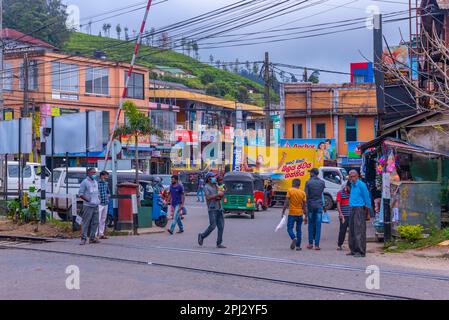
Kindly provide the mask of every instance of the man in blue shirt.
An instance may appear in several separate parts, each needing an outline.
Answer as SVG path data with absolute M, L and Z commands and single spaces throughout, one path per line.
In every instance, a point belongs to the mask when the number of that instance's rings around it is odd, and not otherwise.
M 349 247 L 351 252 L 347 255 L 351 255 L 355 257 L 365 257 L 366 253 L 366 221 L 370 211 L 371 205 L 371 201 L 368 189 L 365 183 L 360 180 L 358 172 L 353 169 L 349 174 L 349 178 L 351 185 L 349 203 L 351 215 L 350 214 L 349 237 Z
M 184 207 L 185 199 L 184 188 L 179 182 L 179 178 L 177 175 L 173 175 L 171 181 L 172 183 L 170 187 L 171 205 L 174 211 L 174 215 L 172 223 L 170 227 L 167 231 L 172 235 L 173 235 L 176 225 L 178 225 L 179 229 L 178 233 L 184 233 L 184 226 L 182 222 L 181 211 Z

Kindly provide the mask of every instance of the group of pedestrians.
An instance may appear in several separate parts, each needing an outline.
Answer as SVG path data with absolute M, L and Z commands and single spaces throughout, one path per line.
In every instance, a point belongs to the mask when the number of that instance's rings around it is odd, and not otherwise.
M 85 245 L 89 237 L 89 244 L 95 244 L 100 242 L 99 239 L 108 239 L 105 235 L 106 222 L 108 213 L 108 206 L 110 197 L 110 193 L 108 181 L 109 177 L 109 173 L 105 171 L 101 172 L 98 178 L 96 168 L 89 168 L 87 171 L 87 178 L 81 183 L 79 193 L 80 197 L 83 201 L 82 220 L 82 226 L 81 245 Z
M 318 177 L 319 173 L 318 169 L 312 169 L 310 172 L 311 179 L 305 184 L 305 191 L 301 191 L 301 179 L 294 180 L 292 187 L 288 192 L 282 213 L 283 218 L 288 208 L 287 231 L 292 241 L 290 247 L 293 250 L 301 251 L 302 233 L 302 224 L 308 225 L 308 244 L 307 249 L 321 250 L 320 245 L 322 217 L 326 211 L 324 197 L 325 182 Z M 340 225 L 337 246 L 337 250 L 343 250 L 343 245 L 349 227 L 349 255 L 356 257 L 364 257 L 366 254 L 366 221 L 369 217 L 371 202 L 368 189 L 365 183 L 360 180 L 358 172 L 354 170 L 349 173 L 349 179 L 337 196 L 337 206 L 339 214 Z

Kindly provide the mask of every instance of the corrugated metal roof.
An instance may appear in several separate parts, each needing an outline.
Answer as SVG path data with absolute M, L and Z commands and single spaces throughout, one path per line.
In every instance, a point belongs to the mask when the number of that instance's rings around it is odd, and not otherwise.
M 151 98 L 155 98 L 180 99 L 196 101 L 211 105 L 234 110 L 236 109 L 236 102 L 235 101 L 227 100 L 203 94 L 182 90 L 158 89 L 155 90 L 151 89 L 150 94 Z M 254 114 L 263 115 L 265 114 L 263 109 L 257 106 L 248 104 L 241 103 L 237 103 L 238 106 L 243 110 Z
M 13 29 L 5 28 L 6 29 L 3 29 L 1 35 L 0 33 L 1 38 L 14 40 L 22 42 L 27 43 L 46 48 L 51 49 L 56 49 L 56 48 L 48 43 L 33 37 L 24 34 L 18 31 Z

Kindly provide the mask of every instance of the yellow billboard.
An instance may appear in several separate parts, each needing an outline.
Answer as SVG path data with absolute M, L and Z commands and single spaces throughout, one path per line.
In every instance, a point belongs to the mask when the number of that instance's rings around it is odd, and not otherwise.
M 323 167 L 323 159 L 318 157 L 316 149 L 281 148 L 275 147 L 254 147 L 248 146 L 244 148 L 244 158 L 243 171 L 258 173 L 269 176 L 274 181 L 275 190 L 280 191 L 285 191 L 292 187 L 293 180 L 297 179 L 301 179 L 301 188 L 304 189 L 305 183 L 310 177 L 309 169 Z

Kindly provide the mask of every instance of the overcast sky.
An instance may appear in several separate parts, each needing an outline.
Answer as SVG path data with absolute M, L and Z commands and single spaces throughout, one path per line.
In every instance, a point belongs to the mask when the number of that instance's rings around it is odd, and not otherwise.
M 213 49 L 201 49 L 203 43 L 199 42 L 201 61 L 208 61 L 210 54 L 222 61 L 233 61 L 237 58 L 241 61 L 259 61 L 263 60 L 265 50 L 269 52 L 271 61 L 330 70 L 349 72 L 349 63 L 354 62 L 361 62 L 366 61 L 362 54 L 372 60 L 372 31 L 367 28 L 323 36 L 272 43 Z M 232 34 L 238 33 L 259 32 L 262 36 L 267 29 L 297 27 L 357 18 L 370 17 L 369 11 L 378 10 L 384 14 L 408 9 L 408 0 L 308 0 L 309 3 L 320 3 L 315 6 L 303 9 L 297 12 L 237 30 L 231 31 Z M 194 17 L 201 14 L 238 1 L 236 0 L 167 0 L 166 2 L 156 5 L 151 10 L 147 24 L 148 31 L 151 27 L 158 28 Z M 137 0 L 65 0 L 66 5 L 76 5 L 80 8 L 81 23 L 87 23 L 89 17 L 129 6 L 130 10 L 139 6 L 131 6 L 145 2 Z M 95 23 L 92 27 L 92 34 L 98 34 L 104 22 L 112 23 L 111 35 L 116 36 L 115 27 L 118 23 L 129 27 L 130 31 L 139 29 L 143 15 L 144 8 L 134 12 L 125 14 Z M 409 26 L 407 20 L 384 24 L 384 33 L 390 45 L 397 44 L 401 39 L 399 29 L 407 40 L 409 33 Z M 321 73 L 321 82 L 348 82 L 350 76 Z M 96 20 L 106 18 L 117 13 L 92 19 Z M 295 30 L 300 37 L 302 30 Z M 301 0 L 290 0 L 292 4 Z M 406 17 L 406 13 L 397 17 Z M 209 43 L 213 40 L 209 39 L 205 42 Z M 163 0 L 153 0 L 158 3 Z M 281 0 L 271 0 L 275 3 Z M 296 73 L 303 73 L 297 69 Z M 288 35 L 292 37 L 297 35 Z

